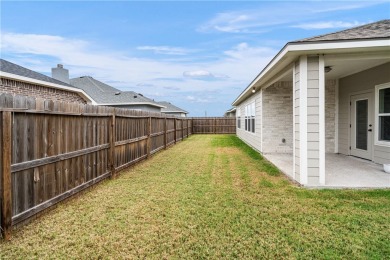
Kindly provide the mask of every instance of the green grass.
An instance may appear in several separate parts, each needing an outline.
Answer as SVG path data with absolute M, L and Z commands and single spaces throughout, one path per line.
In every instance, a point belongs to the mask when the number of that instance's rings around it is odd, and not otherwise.
M 280 259 L 284 258 L 301 259 L 384 259 L 390 256 L 390 190 L 309 190 L 293 185 L 274 167 L 236 137 L 228 135 L 196 135 L 120 174 L 117 179 L 104 182 L 78 197 L 60 205 L 55 209 L 14 232 L 12 241 L 0 242 L 0 259 L 50 258 L 55 259 L 73 258 L 90 259 L 147 258 L 158 259 L 171 258 L 176 259 L 199 258 L 208 259 L 235 258 Z

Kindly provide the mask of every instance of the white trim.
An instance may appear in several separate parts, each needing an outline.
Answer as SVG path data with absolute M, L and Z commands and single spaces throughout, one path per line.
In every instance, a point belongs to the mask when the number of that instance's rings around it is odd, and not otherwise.
M 308 160 L 307 155 L 308 157 L 307 148 L 307 56 L 300 56 L 299 63 L 300 68 L 299 71 L 299 81 L 300 87 L 299 91 L 300 93 L 299 97 L 300 105 L 299 110 L 300 108 L 300 114 L 299 118 L 300 122 L 300 128 L 299 133 L 300 131 L 300 180 L 299 182 L 304 185 L 308 184 Z
M 384 39 L 376 40 L 369 39 L 365 40 L 332 41 L 322 42 L 315 42 L 293 43 L 287 43 L 280 51 L 248 86 L 236 99 L 231 105 L 236 106 L 242 98 L 247 92 L 251 90 L 252 86 L 256 84 L 271 71 L 274 71 L 274 67 L 279 63 L 281 63 L 288 58 L 284 56 L 292 56 L 291 58 L 292 60 L 300 55 L 305 54 L 318 54 L 319 50 L 323 54 L 333 54 L 338 52 L 341 50 L 349 53 L 356 52 L 361 53 L 370 48 L 376 48 L 375 51 L 388 51 L 390 48 L 390 39 Z
M 293 103 L 292 101 L 293 109 L 293 174 L 292 176 L 295 181 L 296 175 L 296 132 L 296 110 L 296 100 L 295 87 L 296 77 L 295 72 L 296 74 L 295 63 L 293 63 Z
M 188 114 L 188 112 L 178 111 L 161 111 L 161 113 L 179 113 Z
M 263 150 L 263 89 L 260 89 L 260 95 L 259 93 L 260 99 L 260 111 L 261 109 L 260 118 L 260 151 L 262 154 Z
M 8 78 L 8 79 L 20 81 L 33 84 L 42 85 L 46 87 L 54 88 L 58 89 L 65 90 L 72 92 L 76 92 L 76 93 L 80 94 L 94 105 L 98 104 L 85 92 L 81 89 L 62 85 L 45 81 L 22 76 L 14 74 L 1 71 L 0 72 L 0 77 Z
M 374 116 L 375 116 L 374 120 L 375 124 L 375 128 L 374 135 L 375 135 L 374 140 L 374 144 L 378 146 L 389 147 L 390 147 L 390 142 L 384 141 L 380 141 L 379 138 L 379 90 L 387 88 L 390 88 L 390 82 L 388 82 L 383 84 L 377 85 L 375 87 L 375 99 L 374 104 L 375 110 Z M 387 117 L 388 113 L 380 113 L 382 114 Z
M 96 105 L 103 106 L 115 106 L 115 105 L 119 106 L 130 105 L 128 106 L 139 105 L 149 105 L 162 108 L 167 108 L 164 106 L 159 105 L 149 102 L 129 102 L 125 103 L 99 103 Z
M 325 185 L 325 87 L 324 56 L 320 54 L 319 58 L 318 62 L 319 62 L 318 66 L 319 72 L 319 184 L 321 185 Z
M 334 153 L 338 153 L 339 151 L 339 112 L 339 79 L 336 79 L 335 92 L 335 126 L 334 149 Z

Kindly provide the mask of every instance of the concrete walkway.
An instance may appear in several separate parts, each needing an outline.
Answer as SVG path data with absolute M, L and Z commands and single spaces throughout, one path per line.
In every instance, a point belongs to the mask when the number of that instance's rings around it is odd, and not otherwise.
M 347 156 L 338 154 L 326 154 L 326 169 L 325 186 L 320 187 L 333 188 L 390 188 L 390 174 L 385 173 L 383 169 L 383 165 L 378 164 L 351 156 Z M 292 154 L 279 154 L 273 153 L 271 154 L 264 154 L 264 156 L 288 176 L 292 177 L 293 173 L 293 159 Z

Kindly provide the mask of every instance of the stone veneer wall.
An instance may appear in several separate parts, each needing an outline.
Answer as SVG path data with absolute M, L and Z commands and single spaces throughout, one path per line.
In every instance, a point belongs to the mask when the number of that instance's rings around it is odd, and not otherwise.
M 29 96 L 37 98 L 42 98 L 57 101 L 67 102 L 72 103 L 79 103 L 86 104 L 87 102 L 78 94 L 74 92 L 58 89 L 48 87 L 35 84 L 28 83 L 4 78 L 0 78 L 0 93 L 9 93 L 17 95 Z
M 336 80 L 326 80 L 325 83 L 325 139 L 325 152 L 330 153 L 334 153 L 335 151 L 335 116 L 336 102 L 335 98 L 336 90 Z

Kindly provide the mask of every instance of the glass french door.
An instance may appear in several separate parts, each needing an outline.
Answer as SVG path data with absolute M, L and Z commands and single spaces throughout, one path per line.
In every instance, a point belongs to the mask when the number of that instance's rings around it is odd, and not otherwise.
M 374 124 L 372 114 L 372 96 L 371 92 L 366 94 L 362 94 L 356 95 L 351 96 L 351 149 L 351 155 L 370 160 L 372 159 L 372 142 L 374 130 Z

